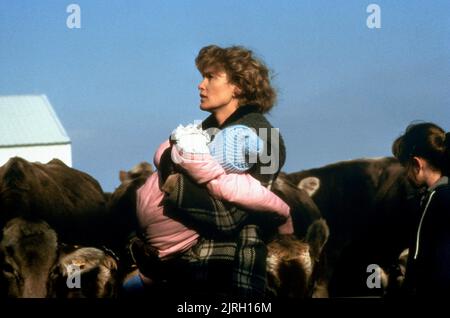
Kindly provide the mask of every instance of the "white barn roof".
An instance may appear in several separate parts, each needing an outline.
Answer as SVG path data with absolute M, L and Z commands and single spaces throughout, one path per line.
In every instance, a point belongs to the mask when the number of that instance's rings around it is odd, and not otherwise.
M 0 96 L 0 148 L 5 148 L 23 146 L 46 145 L 56 145 L 71 144 L 70 139 L 45 95 L 18 95 L 14 96 Z

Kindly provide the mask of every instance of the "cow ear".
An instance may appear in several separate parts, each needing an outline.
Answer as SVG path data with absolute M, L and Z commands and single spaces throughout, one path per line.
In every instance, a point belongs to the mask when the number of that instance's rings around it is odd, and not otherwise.
M 128 178 L 128 173 L 125 171 L 121 170 L 119 173 L 119 178 L 121 183 L 124 183 Z
M 113 298 L 117 297 L 118 293 L 119 284 L 118 273 L 118 264 L 117 259 L 110 255 L 105 255 L 105 257 L 101 263 L 100 266 L 99 276 L 97 278 L 97 291 L 96 298 Z
M 316 177 L 307 177 L 303 179 L 298 183 L 298 188 L 303 190 L 307 192 L 310 197 L 312 197 L 317 191 L 320 187 L 320 179 Z
M 135 177 L 139 177 L 144 176 L 148 177 L 152 172 L 153 174 L 153 169 L 151 164 L 147 162 L 143 161 L 144 162 L 141 162 L 132 168 L 129 172 L 129 174 L 133 175 Z
M 305 240 L 310 246 L 310 256 L 316 260 L 319 260 L 323 249 L 329 237 L 329 228 L 325 220 L 326 219 L 321 218 L 313 222 L 308 228 Z

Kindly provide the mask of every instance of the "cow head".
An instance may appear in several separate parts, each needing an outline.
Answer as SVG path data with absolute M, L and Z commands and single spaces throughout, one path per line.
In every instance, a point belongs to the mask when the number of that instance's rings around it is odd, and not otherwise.
M 16 218 L 7 223 L 3 231 L 3 237 L 0 244 L 1 284 L 4 293 L 9 297 L 30 297 L 41 298 L 47 296 L 47 292 L 48 274 L 56 261 L 57 257 L 57 234 L 44 222 L 33 222 L 27 221 L 21 218 Z
M 49 293 L 49 297 L 68 298 L 112 298 L 117 296 L 118 279 L 117 281 L 118 265 L 116 259 L 111 255 L 99 249 L 91 247 L 85 247 L 81 248 L 72 246 L 70 247 L 63 247 L 64 251 L 60 251 L 60 256 L 50 275 Z
M 309 227 L 306 235 L 304 239 L 300 240 L 293 236 L 281 236 L 268 244 L 267 274 L 268 274 L 268 289 L 274 296 L 282 298 L 328 297 L 327 286 L 322 285 L 326 282 L 322 278 L 323 271 L 321 269 L 322 252 L 329 236 L 329 230 L 325 220 L 320 219 L 313 222 Z
M 121 182 L 121 184 L 125 184 L 129 183 L 138 178 L 147 178 L 153 173 L 153 169 L 151 165 L 147 162 L 141 162 L 128 171 L 123 171 L 122 169 L 119 173 L 119 178 Z
M 0 245 L 0 291 L 3 296 L 9 297 L 32 298 L 55 297 L 110 297 L 115 296 L 117 264 L 113 257 L 98 249 L 94 248 L 61 247 L 58 245 L 57 234 L 46 222 L 38 220 L 28 220 L 21 218 L 14 218 L 7 223 L 3 230 L 3 235 Z

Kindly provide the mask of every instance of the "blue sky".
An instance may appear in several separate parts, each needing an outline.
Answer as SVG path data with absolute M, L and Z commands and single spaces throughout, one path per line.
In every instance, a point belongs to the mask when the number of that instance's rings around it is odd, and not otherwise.
M 193 62 L 200 48 L 210 44 L 247 46 L 263 59 L 274 72 L 274 85 L 278 90 L 280 100 L 268 117 L 275 127 L 279 127 L 287 146 L 287 161 L 283 170 L 290 172 L 315 167 L 342 160 L 390 155 L 391 142 L 414 120 L 433 121 L 450 131 L 450 1 L 316 1 L 251 0 L 243 1 L 142 1 L 10 1 L 0 0 L 0 94 L 46 94 L 57 112 L 73 143 L 73 166 L 98 178 L 105 191 L 111 191 L 119 185 L 118 172 L 144 160 L 151 161 L 155 149 L 176 126 L 205 118 L 208 114 L 199 110 L 197 85 L 201 78 Z M 81 29 L 70 29 L 66 27 L 67 5 L 77 3 L 81 9 Z M 368 29 L 366 7 L 375 2 L 381 9 L 381 29 Z

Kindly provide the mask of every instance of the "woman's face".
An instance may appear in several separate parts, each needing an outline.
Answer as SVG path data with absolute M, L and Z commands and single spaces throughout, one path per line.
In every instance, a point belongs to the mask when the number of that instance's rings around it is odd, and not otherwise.
M 222 71 L 218 71 L 206 70 L 202 75 L 203 79 L 198 86 L 200 94 L 200 109 L 211 112 L 215 112 L 223 110 L 234 110 L 238 105 L 238 99 L 234 97 L 238 89 L 236 85 L 230 83 L 226 73 Z

